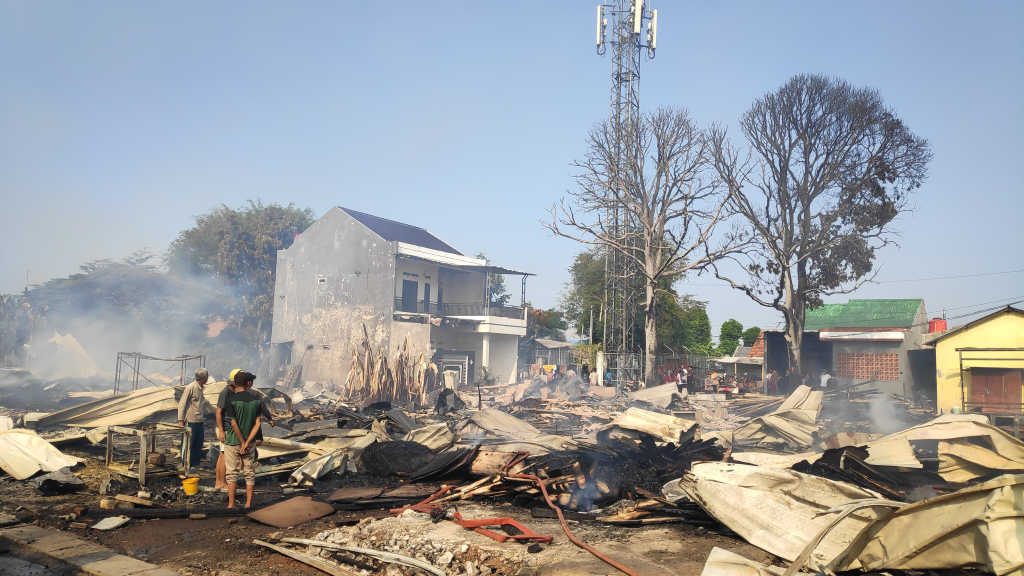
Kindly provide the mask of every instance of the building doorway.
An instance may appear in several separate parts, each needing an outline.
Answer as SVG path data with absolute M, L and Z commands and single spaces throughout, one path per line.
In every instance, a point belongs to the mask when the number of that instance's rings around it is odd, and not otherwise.
M 417 312 L 417 308 L 418 282 L 409 280 L 403 280 L 402 291 L 402 312 Z
M 1021 371 L 1013 369 L 971 368 L 971 404 L 973 408 L 979 409 L 983 412 L 1020 412 L 1022 404 L 1022 384 Z

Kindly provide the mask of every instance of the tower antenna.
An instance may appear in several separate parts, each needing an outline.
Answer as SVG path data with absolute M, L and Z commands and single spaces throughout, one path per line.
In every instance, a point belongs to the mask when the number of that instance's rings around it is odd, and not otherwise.
M 597 54 L 602 55 L 611 47 L 611 90 L 609 124 L 613 148 L 616 152 L 619 170 L 625 170 L 638 152 L 637 127 L 640 120 L 639 87 L 641 58 L 654 59 L 657 36 L 657 10 L 649 10 L 644 0 L 612 0 L 597 7 Z M 636 278 L 639 273 L 635 261 L 615 249 L 607 248 L 605 252 L 605 299 L 607 310 L 603 336 L 603 349 L 617 387 L 629 380 L 637 381 L 642 364 L 635 356 L 638 351 L 634 336 L 636 310 L 639 294 Z M 636 225 L 629 213 L 613 201 L 603 216 L 604 226 L 630 250 L 638 248 L 628 233 Z M 625 191 L 609 189 L 609 198 L 616 198 Z

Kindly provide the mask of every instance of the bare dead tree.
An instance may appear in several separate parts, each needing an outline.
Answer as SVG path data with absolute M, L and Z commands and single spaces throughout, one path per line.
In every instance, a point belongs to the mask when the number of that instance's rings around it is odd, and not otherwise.
M 926 179 L 928 163 L 932 157 L 927 140 L 914 135 L 884 102 L 878 90 L 854 87 L 842 80 L 819 75 L 797 75 L 776 91 L 758 99 L 739 121 L 749 147 L 744 153 L 730 144 L 725 129 L 717 125 L 710 130 L 709 146 L 719 177 L 729 189 L 729 207 L 753 236 L 753 245 L 742 255 L 728 256 L 742 271 L 738 276 L 713 264 L 715 275 L 749 296 L 756 303 L 780 311 L 785 319 L 790 366 L 798 379 L 802 371 L 800 350 L 804 331 L 805 309 L 821 305 L 823 296 L 848 293 L 874 279 L 873 266 L 876 250 L 894 242 L 897 235 L 891 224 L 898 215 L 911 209 L 908 195 Z
M 607 121 L 596 125 L 587 136 L 588 150 L 584 158 L 573 163 L 580 171 L 574 177 L 579 190 L 569 192 L 572 201 L 563 200 L 551 207 L 551 219 L 542 223 L 551 233 L 592 246 L 600 246 L 634 262 L 645 288 L 645 383 L 654 383 L 656 355 L 658 350 L 655 307 L 659 280 L 677 278 L 691 271 L 704 269 L 711 263 L 739 249 L 744 239 L 730 235 L 713 249 L 710 245 L 716 228 L 727 213 L 725 191 L 712 170 L 706 135 L 698 128 L 685 109 L 661 108 L 642 116 L 635 125 L 617 128 Z M 629 142 L 627 158 L 620 158 L 618 142 Z M 613 223 L 614 214 L 625 215 L 626 227 Z

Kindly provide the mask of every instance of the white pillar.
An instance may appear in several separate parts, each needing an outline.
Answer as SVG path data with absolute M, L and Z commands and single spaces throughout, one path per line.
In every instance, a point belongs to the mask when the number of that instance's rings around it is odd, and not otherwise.
M 486 367 L 490 370 L 491 369 L 490 360 L 490 333 L 482 333 L 482 350 L 480 362 L 480 367 Z

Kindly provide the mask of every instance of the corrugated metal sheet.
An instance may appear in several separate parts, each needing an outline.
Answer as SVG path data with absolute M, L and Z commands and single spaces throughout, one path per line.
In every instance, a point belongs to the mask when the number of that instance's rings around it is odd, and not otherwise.
M 388 242 L 397 241 L 443 252 L 459 255 L 463 254 L 424 229 L 345 208 L 340 206 L 339 208 Z
M 909 328 L 914 324 L 917 313 L 922 303 L 922 299 L 852 299 L 846 304 L 826 304 L 820 307 L 806 312 L 805 330 L 824 330 L 836 328 Z

